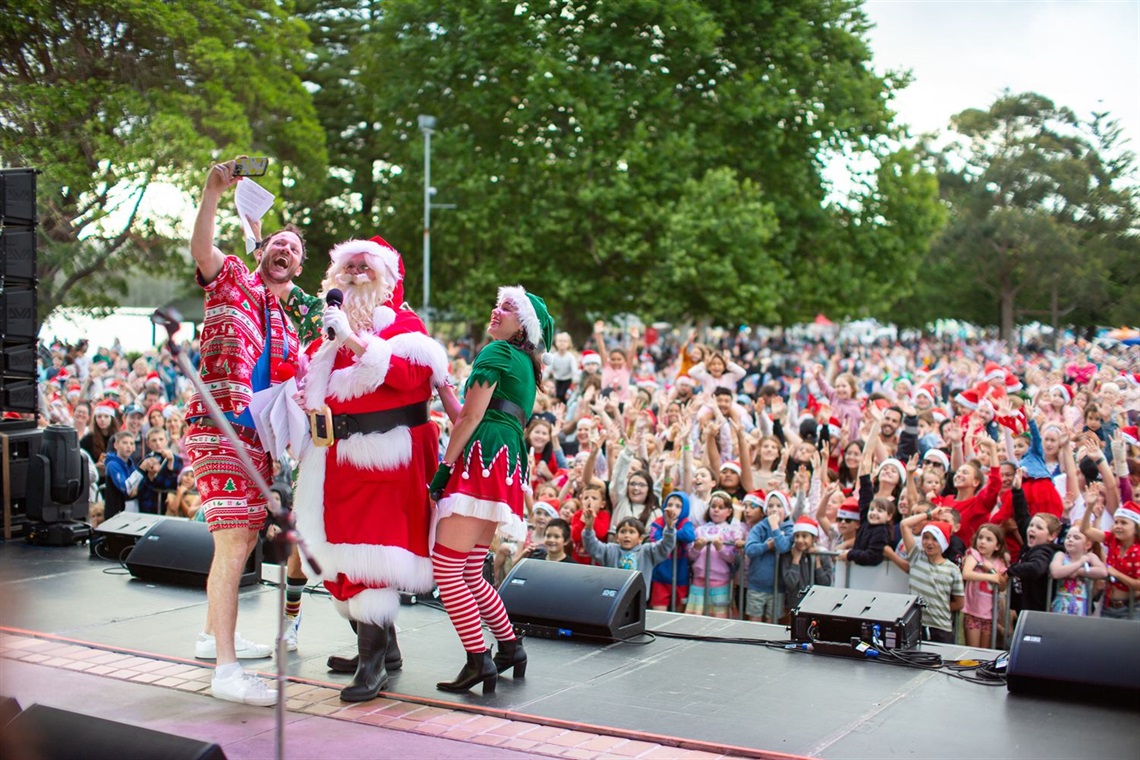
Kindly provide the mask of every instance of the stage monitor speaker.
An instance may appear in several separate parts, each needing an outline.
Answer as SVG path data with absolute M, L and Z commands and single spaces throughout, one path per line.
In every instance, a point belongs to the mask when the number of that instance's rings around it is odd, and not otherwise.
M 0 757 L 49 759 L 80 758 L 87 760 L 206 760 L 226 760 L 220 745 L 36 704 L 18 714 L 0 733 Z
M 94 529 L 95 540 L 91 542 L 91 553 L 104 559 L 118 561 L 124 558 L 124 552 L 133 547 L 156 524 L 169 518 L 162 515 L 127 512 L 121 512 L 101 523 Z
M 154 524 L 136 544 L 128 556 L 125 563 L 131 575 L 148 582 L 198 586 L 205 587 L 213 556 L 214 546 L 206 523 L 179 518 L 168 518 Z M 259 540 L 244 569 L 240 581 L 241 586 L 259 583 L 261 575 L 262 548 Z
M 1123 700 L 1135 707 L 1140 707 L 1140 627 L 1133 621 L 1094 617 L 1084 617 L 1034 611 L 1020 613 L 1014 632 L 1007 668 L 1007 688 L 1012 693 L 1059 697 L 1069 700 L 1078 697 L 1098 701 L 1104 699 Z
M 610 640 L 624 640 L 643 633 L 645 628 L 646 589 L 640 572 L 570 563 L 525 559 L 515 566 L 499 587 L 500 594 L 513 625 L 528 635 L 552 638 L 575 638 L 580 637 Z

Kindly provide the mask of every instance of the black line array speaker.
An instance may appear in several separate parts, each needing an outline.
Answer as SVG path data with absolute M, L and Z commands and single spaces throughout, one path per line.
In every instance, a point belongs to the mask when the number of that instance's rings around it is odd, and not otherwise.
M 0 756 L 41 760 L 80 758 L 87 760 L 202 760 L 227 760 L 220 745 L 36 704 L 22 711 L 0 730 Z
M 214 545 L 206 523 L 171 517 L 157 522 L 138 540 L 128 556 L 125 563 L 132 576 L 149 582 L 198 586 L 205 587 L 213 557 Z M 259 540 L 245 567 L 239 585 L 251 585 L 260 581 L 262 560 L 262 548 Z
M 1007 689 L 1012 693 L 1059 697 L 1070 700 L 1077 696 L 1092 700 L 1112 699 L 1140 707 L 1140 625 L 1133 621 L 1093 617 L 1084 617 L 1034 611 L 1022 612 L 1015 627 L 1007 669 Z
M 36 382 L 36 346 L 39 327 L 37 293 L 37 243 L 36 170 L 28 168 L 0 169 L 0 409 L 22 413 L 34 413 L 38 405 Z
M 571 638 L 580 637 L 611 640 L 623 640 L 644 633 L 645 627 L 646 589 L 640 572 L 570 563 L 524 559 L 516 565 L 502 583 L 499 590 L 512 624 L 527 635 L 554 638 Z

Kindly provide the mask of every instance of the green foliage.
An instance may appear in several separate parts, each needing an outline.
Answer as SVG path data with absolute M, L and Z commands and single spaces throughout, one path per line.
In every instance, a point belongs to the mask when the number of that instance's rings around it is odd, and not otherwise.
M 157 0 L 74 0 L 57 3 L 15 0 L 0 18 L 0 140 L 0 162 L 40 168 L 41 247 L 39 262 L 41 316 L 62 303 L 92 307 L 114 303 L 133 271 L 159 272 L 181 267 L 189 280 L 189 266 L 168 238 L 170 226 L 160 213 L 140 213 L 145 196 L 161 181 L 188 190 L 200 185 L 211 162 L 243 152 L 273 155 L 275 171 L 265 184 L 293 204 L 309 197 L 305 177 L 324 174 L 323 132 L 300 80 L 307 29 L 285 5 L 269 0 L 182 0 L 174 4 Z
M 1062 317 L 1083 325 L 1136 319 L 1137 312 L 1138 211 L 1133 156 L 1120 148 L 1120 128 L 1103 113 L 1084 120 L 1040 95 L 1004 93 L 986 110 L 970 109 L 955 116 L 951 124 L 962 140 L 939 153 L 942 195 L 949 207 L 952 219 L 929 253 L 925 295 L 918 313 L 926 317 L 956 316 L 984 324 L 1000 324 L 1003 337 L 1009 338 L 1016 319 L 1031 317 L 1059 324 Z

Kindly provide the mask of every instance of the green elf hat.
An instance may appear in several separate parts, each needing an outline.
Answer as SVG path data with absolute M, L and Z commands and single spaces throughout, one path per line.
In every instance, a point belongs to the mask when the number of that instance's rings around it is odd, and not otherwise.
M 527 336 L 528 341 L 543 351 L 542 359 L 545 364 L 551 363 L 552 359 L 549 349 L 553 347 L 554 331 L 554 322 L 542 298 L 525 290 L 522 286 L 504 286 L 499 288 L 498 299 L 499 304 L 508 301 L 513 303 L 518 313 L 520 322 Z

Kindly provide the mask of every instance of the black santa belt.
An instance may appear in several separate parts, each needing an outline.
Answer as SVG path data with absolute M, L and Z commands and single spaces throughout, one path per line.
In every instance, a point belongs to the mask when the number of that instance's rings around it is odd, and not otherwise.
M 502 412 L 515 418 L 524 429 L 527 424 L 527 415 L 521 407 L 508 399 L 493 397 L 489 403 L 487 408 Z
M 354 434 L 383 433 L 399 427 L 413 427 L 425 424 L 430 420 L 428 401 L 424 401 L 393 409 L 369 413 L 333 415 L 326 406 L 322 411 L 310 413 L 311 434 L 315 444 L 328 446 L 335 440 L 343 440 Z

